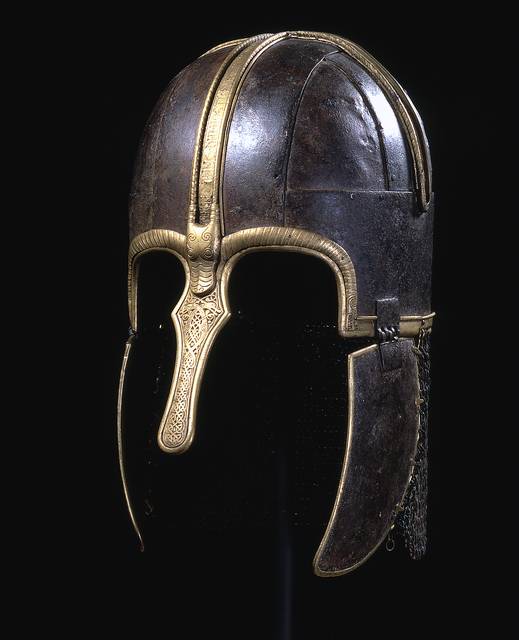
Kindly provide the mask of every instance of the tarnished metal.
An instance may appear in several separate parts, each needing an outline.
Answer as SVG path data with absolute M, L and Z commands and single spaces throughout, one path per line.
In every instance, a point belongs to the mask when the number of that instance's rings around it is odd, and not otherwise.
M 377 344 L 351 354 L 348 358 L 349 400 L 347 445 L 339 489 L 330 521 L 314 561 L 314 568 L 317 574 L 324 577 L 340 575 L 356 568 L 374 552 L 386 536 L 401 506 L 413 468 L 419 430 L 419 388 L 417 362 L 412 340 L 397 340 L 397 345 L 402 366 L 386 371 L 381 364 Z

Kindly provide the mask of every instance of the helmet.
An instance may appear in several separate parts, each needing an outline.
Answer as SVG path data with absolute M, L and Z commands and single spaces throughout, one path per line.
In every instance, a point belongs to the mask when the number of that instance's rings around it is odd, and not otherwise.
M 131 330 L 123 362 L 119 395 L 118 428 L 121 470 L 130 515 L 139 534 L 128 490 L 124 462 L 123 413 L 126 367 L 137 329 L 137 289 L 140 258 L 151 251 L 168 251 L 176 256 L 185 269 L 185 288 L 171 314 L 178 344 L 170 392 L 158 426 L 155 445 L 164 454 L 182 454 L 190 448 L 195 437 L 197 403 L 203 373 L 212 345 L 232 312 L 227 287 L 238 259 L 253 251 L 292 251 L 317 256 L 331 268 L 338 286 L 338 334 L 346 340 L 364 338 L 363 346 L 347 355 L 348 418 L 345 454 L 335 504 L 313 564 L 316 575 L 335 576 L 353 570 L 375 551 L 396 523 L 401 521 L 412 557 L 422 556 L 425 547 L 426 433 L 428 379 L 428 340 L 433 318 L 430 305 L 433 219 L 429 149 L 421 121 L 405 90 L 373 57 L 357 45 L 336 35 L 298 31 L 263 35 L 222 44 L 206 53 L 178 74 L 163 93 L 147 125 L 139 149 L 130 201 L 129 300 Z

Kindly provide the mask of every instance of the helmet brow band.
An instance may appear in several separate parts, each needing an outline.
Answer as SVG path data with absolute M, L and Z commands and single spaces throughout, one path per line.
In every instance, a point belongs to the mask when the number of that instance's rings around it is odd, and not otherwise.
M 340 335 L 346 337 L 354 334 L 356 330 L 357 306 L 357 290 L 355 270 L 352 262 L 346 251 L 336 243 L 318 234 L 304 230 L 287 227 L 261 227 L 243 230 L 224 237 L 222 244 L 222 261 L 227 264 L 231 259 L 242 255 L 246 252 L 266 250 L 279 250 L 296 251 L 314 255 L 326 261 L 332 268 L 336 277 L 339 301 L 339 316 L 338 323 Z M 227 274 L 235 260 L 223 269 Z

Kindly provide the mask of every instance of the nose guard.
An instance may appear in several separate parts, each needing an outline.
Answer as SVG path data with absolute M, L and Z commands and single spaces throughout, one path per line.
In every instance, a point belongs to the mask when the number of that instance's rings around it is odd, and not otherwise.
M 171 314 L 178 344 L 171 389 L 158 430 L 157 445 L 165 453 L 182 454 L 192 445 L 195 434 L 197 400 L 204 369 L 212 345 L 231 314 L 227 290 L 234 264 L 243 256 L 253 251 L 298 251 L 319 257 L 332 268 L 338 285 L 338 333 L 343 337 L 372 337 L 375 343 L 348 356 L 348 423 L 345 427 L 346 447 L 341 477 L 332 514 L 314 561 L 314 572 L 321 577 L 334 576 L 350 572 L 367 559 L 387 536 L 401 508 L 412 474 L 420 431 L 420 391 L 416 350 L 412 339 L 431 329 L 433 313 L 402 313 L 397 299 L 397 314 L 388 325 L 382 314 L 359 314 L 359 283 L 352 257 L 342 244 L 312 230 L 284 225 L 262 225 L 226 233 L 223 190 L 224 170 L 232 123 L 237 119 L 237 101 L 247 76 L 259 59 L 278 44 L 293 39 L 320 43 L 319 55 L 343 52 L 377 80 L 398 117 L 411 152 L 416 199 L 411 198 L 422 217 L 430 202 L 430 170 L 427 147 L 420 120 L 403 90 L 379 64 L 353 43 L 333 36 L 303 32 L 285 33 L 234 42 L 211 51 L 199 60 L 218 57 L 219 62 L 203 103 L 199 104 L 199 122 L 194 149 L 186 234 L 167 228 L 152 228 L 135 234 L 129 250 L 129 302 L 132 331 L 137 332 L 138 260 L 149 251 L 165 250 L 175 254 L 184 266 L 186 281 L 184 292 Z M 118 423 L 120 464 L 126 498 L 134 527 L 140 537 L 125 479 L 123 435 L 123 406 L 125 371 L 132 340 L 127 345 L 120 380 Z M 414 241 L 431 228 L 421 220 L 410 232 Z M 401 248 L 401 244 L 387 245 L 388 253 Z M 395 278 L 404 281 L 409 277 L 406 271 Z M 296 109 L 302 109 L 302 91 Z M 149 180 L 149 172 L 140 171 Z

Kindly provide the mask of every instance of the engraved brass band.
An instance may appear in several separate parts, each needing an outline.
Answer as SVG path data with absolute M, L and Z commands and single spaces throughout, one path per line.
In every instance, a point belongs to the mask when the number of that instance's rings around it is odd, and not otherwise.
M 236 39 L 221 43 L 212 48 L 205 52 L 199 57 L 202 57 L 208 55 L 228 47 L 233 47 L 239 44 L 244 41 L 244 38 Z
M 237 55 L 246 47 L 256 42 L 264 40 L 269 35 L 262 35 L 247 39 L 238 41 L 226 57 L 214 77 L 205 100 L 197 133 L 197 139 L 195 147 L 192 172 L 190 192 L 189 217 L 189 222 L 197 222 L 198 206 L 198 189 L 201 161 L 203 149 L 203 144 L 206 128 L 213 102 L 214 97 L 221 81 L 229 66 Z
M 192 172 L 187 235 L 187 254 L 191 273 L 190 284 L 192 292 L 199 296 L 209 295 L 214 289 L 216 284 L 216 272 L 221 237 L 223 233 L 223 219 L 220 212 L 220 189 L 226 134 L 232 105 L 242 79 L 253 61 L 269 46 L 287 35 L 283 34 L 272 36 L 266 34 L 236 42 L 218 70 L 206 97 L 197 136 Z
M 191 272 L 190 285 L 192 291 L 195 295 L 202 296 L 210 294 L 215 286 L 216 269 L 222 233 L 218 198 L 213 196 L 220 191 L 214 186 L 219 184 L 219 167 L 229 107 L 232 100 L 232 93 L 236 74 L 257 44 L 269 36 L 264 35 L 237 41 L 228 54 L 214 77 L 206 97 L 198 129 L 192 171 L 186 240 L 188 263 Z
M 217 285 L 211 293 L 202 297 L 196 296 L 188 286 L 172 314 L 177 340 L 176 363 L 170 392 L 159 428 L 158 439 L 159 448 L 168 453 L 182 453 L 190 447 L 194 436 L 199 390 L 209 351 L 213 342 L 230 315 L 224 295 L 222 282 L 218 281 Z
M 339 311 L 338 325 L 340 334 L 345 337 L 357 335 L 357 288 L 355 270 L 350 257 L 344 249 L 334 242 L 316 233 L 289 227 L 261 227 L 243 230 L 229 235 L 224 238 L 222 244 L 222 260 L 228 264 L 223 268 L 223 277 L 227 280 L 236 261 L 245 254 L 254 251 L 296 251 L 316 256 L 328 263 L 334 272 L 338 289 Z
M 240 46 L 240 51 L 228 65 L 213 96 L 210 110 L 205 126 L 202 150 L 198 176 L 198 198 L 197 202 L 199 219 L 200 224 L 206 223 L 213 212 L 219 213 L 220 208 L 220 188 L 222 168 L 222 163 L 224 156 L 224 141 L 233 102 L 239 86 L 247 71 L 256 59 L 271 45 L 283 38 L 286 34 L 279 34 L 274 36 L 255 38 L 243 42 Z M 193 181 L 197 180 L 197 176 L 193 175 Z

